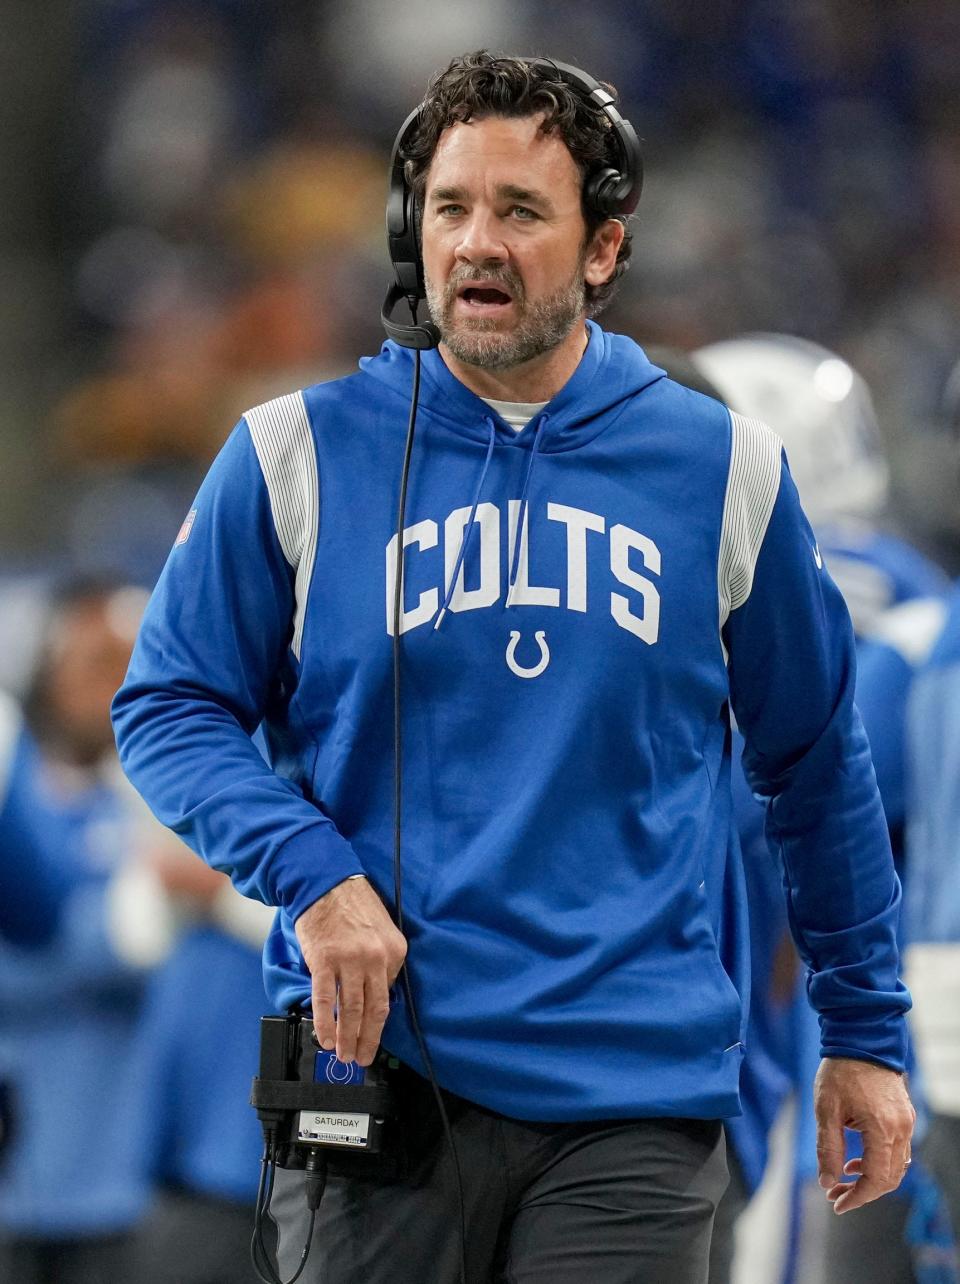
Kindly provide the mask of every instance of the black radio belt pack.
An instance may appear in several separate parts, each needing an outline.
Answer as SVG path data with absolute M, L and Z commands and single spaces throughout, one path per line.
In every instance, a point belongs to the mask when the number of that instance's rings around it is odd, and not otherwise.
M 334 1052 L 319 1049 L 309 1017 L 295 1015 L 262 1017 L 259 1073 L 252 1083 L 251 1102 L 271 1140 L 275 1164 L 283 1168 L 304 1169 L 312 1151 L 378 1155 L 384 1150 L 397 1107 L 390 1079 L 397 1062 L 381 1051 L 369 1067 L 338 1061 Z

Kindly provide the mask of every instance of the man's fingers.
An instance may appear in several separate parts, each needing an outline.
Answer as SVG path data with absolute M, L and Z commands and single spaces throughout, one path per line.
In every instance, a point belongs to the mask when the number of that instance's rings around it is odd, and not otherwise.
M 826 1122 L 818 1121 L 817 1134 L 817 1150 L 819 1181 L 820 1186 L 825 1189 L 831 1188 L 838 1182 L 843 1169 L 845 1149 L 843 1128 L 840 1123 L 832 1121 Z
M 834 1207 L 835 1213 L 842 1214 L 863 1206 L 896 1188 L 906 1170 L 906 1160 L 909 1156 L 904 1144 L 891 1138 L 879 1140 L 869 1134 L 864 1134 L 864 1156 L 848 1161 L 843 1168 L 844 1175 L 856 1177 L 855 1182 L 834 1184 L 828 1192 L 827 1197 Z
M 890 1187 L 884 1183 L 878 1182 L 867 1174 L 862 1174 L 854 1183 L 846 1184 L 841 1187 L 842 1193 L 833 1202 L 834 1212 L 840 1215 L 858 1208 L 887 1193 Z M 835 1192 L 831 1191 L 830 1196 Z
M 372 1061 L 389 1006 L 388 986 L 396 979 L 408 947 L 374 888 L 362 877 L 345 879 L 319 898 L 297 918 L 294 926 L 303 957 L 313 979 L 312 993 L 318 1042 L 327 1049 L 335 1046 L 337 1058 L 348 1064 L 360 1055 L 363 1065 Z
M 314 973 L 312 988 L 312 1009 L 315 1035 L 320 1046 L 327 1050 L 333 1049 L 336 1042 L 336 1024 L 334 1016 L 337 995 L 335 974 L 331 969 L 325 968 Z
M 358 1033 L 364 1010 L 364 981 L 363 974 L 352 971 L 341 973 L 337 1010 L 336 1035 L 336 1054 L 339 1061 L 346 1063 L 354 1061 L 356 1057 Z
M 364 989 L 364 998 L 363 1013 L 358 1034 L 356 1057 L 359 1064 L 365 1066 L 372 1062 L 377 1052 L 383 1027 L 389 1014 L 389 989 L 385 973 L 377 977 L 368 977 Z

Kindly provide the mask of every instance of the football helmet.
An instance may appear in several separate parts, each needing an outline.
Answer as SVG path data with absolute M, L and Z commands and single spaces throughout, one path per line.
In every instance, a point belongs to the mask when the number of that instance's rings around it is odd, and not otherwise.
M 876 518 L 887 502 L 889 473 L 882 439 L 869 390 L 863 380 L 844 359 L 813 342 L 787 335 L 761 332 L 711 344 L 692 352 L 692 359 L 723 396 L 730 408 L 749 418 L 761 419 L 781 437 L 801 501 L 812 524 Z

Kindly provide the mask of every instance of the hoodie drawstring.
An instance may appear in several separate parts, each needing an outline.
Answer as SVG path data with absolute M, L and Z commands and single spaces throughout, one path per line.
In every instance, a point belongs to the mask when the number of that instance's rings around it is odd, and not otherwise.
M 434 623 L 434 630 L 439 629 L 453 595 L 474 528 L 476 514 L 495 444 L 496 438 L 496 430 L 494 418 L 487 416 L 485 420 L 489 427 L 489 437 L 486 455 L 480 474 L 469 517 L 464 527 L 458 554 L 442 605 Z
M 538 453 L 542 430 L 549 419 L 549 414 L 543 413 L 538 422 L 522 487 L 512 562 L 509 575 L 505 606 L 509 607 L 518 572 L 522 545 L 524 537 L 527 508 L 527 498 L 535 463 Z

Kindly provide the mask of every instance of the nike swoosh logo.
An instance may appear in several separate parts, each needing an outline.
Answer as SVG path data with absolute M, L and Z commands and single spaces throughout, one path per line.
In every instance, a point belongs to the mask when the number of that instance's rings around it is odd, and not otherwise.
M 814 559 L 819 570 L 822 569 L 823 565 L 822 557 L 817 543 L 814 544 Z

